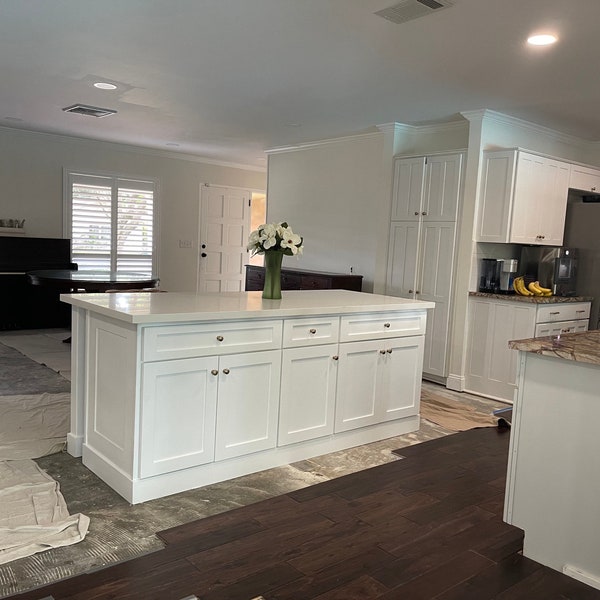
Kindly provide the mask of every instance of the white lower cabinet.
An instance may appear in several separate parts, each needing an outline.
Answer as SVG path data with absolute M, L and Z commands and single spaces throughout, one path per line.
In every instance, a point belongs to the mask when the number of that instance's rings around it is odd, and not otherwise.
M 338 360 L 338 343 L 296 348 L 283 349 L 281 400 L 280 407 L 278 445 L 285 445 L 308 440 L 332 434 L 334 429 L 335 400 Z
M 142 392 L 144 399 L 141 417 L 140 456 L 140 477 L 147 477 L 214 461 L 214 448 L 218 378 L 210 372 L 218 369 L 218 358 L 206 357 L 146 363 L 142 369 Z
M 281 352 L 276 350 L 220 357 L 219 362 L 215 455 L 216 460 L 231 458 L 276 447 L 280 384 Z
M 265 351 L 217 357 L 204 357 L 147 363 L 143 364 L 142 387 L 144 403 L 141 415 L 140 458 L 140 477 L 146 477 L 199 465 L 275 447 L 278 415 L 280 371 L 280 351 Z
M 512 340 L 523 339 L 583 331 L 587 331 L 591 302 L 571 302 L 542 304 L 473 296 L 469 302 L 469 334 L 467 348 L 467 362 L 465 376 L 465 390 L 471 392 L 509 402 L 513 401 L 517 383 L 517 369 L 518 353 L 508 347 L 508 342 Z
M 418 413 L 422 365 L 423 337 L 393 338 L 340 344 L 335 426 L 336 433 L 358 428 Z

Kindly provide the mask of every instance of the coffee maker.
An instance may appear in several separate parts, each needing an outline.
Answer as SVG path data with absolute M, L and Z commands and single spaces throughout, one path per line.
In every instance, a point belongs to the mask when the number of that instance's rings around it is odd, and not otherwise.
M 499 289 L 500 293 L 509 294 L 515 293 L 513 287 L 513 281 L 516 276 L 518 267 L 518 259 L 503 259 L 501 268 Z
M 480 280 L 478 291 L 488 293 L 498 293 L 500 290 L 500 284 L 502 261 L 497 259 L 485 258 L 481 259 Z

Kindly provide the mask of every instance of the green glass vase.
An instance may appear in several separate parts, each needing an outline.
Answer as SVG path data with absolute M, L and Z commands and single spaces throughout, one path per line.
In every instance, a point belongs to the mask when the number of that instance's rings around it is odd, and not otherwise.
M 262 297 L 266 299 L 281 299 L 281 268 L 283 256 L 283 253 L 278 251 L 266 251 L 264 255 L 265 277 Z

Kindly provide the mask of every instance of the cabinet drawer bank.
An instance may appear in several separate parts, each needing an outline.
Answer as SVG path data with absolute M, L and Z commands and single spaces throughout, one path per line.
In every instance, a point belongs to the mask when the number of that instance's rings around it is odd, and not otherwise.
M 285 291 L 281 300 L 263 300 L 260 292 L 212 294 L 165 293 L 65 294 L 60 299 L 72 305 L 72 376 L 71 429 L 67 437 L 69 454 L 82 457 L 83 463 L 131 503 L 137 503 L 300 460 L 417 430 L 427 311 L 435 303 L 343 290 Z

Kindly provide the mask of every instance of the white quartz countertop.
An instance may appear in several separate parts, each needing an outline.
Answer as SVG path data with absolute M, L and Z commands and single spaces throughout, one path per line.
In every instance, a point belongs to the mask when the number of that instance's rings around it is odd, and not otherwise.
M 336 314 L 353 314 L 369 312 L 420 310 L 434 308 L 436 303 L 389 296 L 343 290 L 308 290 L 304 291 L 283 291 L 281 300 L 262 300 L 262 292 L 214 293 L 200 294 L 177 292 L 138 292 L 79 294 L 61 294 L 61 300 L 72 305 L 125 322 L 137 324 L 168 323 L 178 322 L 277 318 L 300 316 Z

